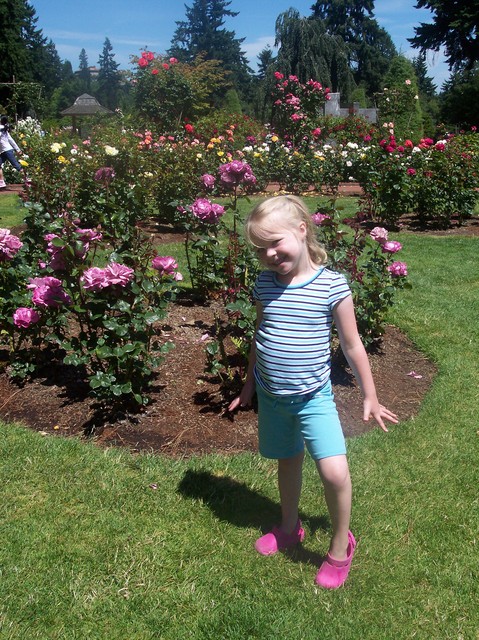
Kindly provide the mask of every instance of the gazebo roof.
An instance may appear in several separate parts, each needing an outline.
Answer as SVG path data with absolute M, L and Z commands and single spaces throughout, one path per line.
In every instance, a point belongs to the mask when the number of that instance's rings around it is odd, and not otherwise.
M 61 115 L 82 116 L 92 115 L 98 113 L 113 113 L 113 112 L 99 103 L 96 98 L 88 94 L 84 93 L 77 98 L 72 106 L 62 111 L 61 110 Z

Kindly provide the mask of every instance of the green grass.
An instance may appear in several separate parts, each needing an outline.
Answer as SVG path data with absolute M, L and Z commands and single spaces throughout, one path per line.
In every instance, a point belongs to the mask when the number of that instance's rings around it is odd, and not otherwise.
M 388 435 L 376 430 L 348 442 L 354 488 L 353 529 L 360 542 L 347 586 L 334 593 L 315 590 L 313 580 L 319 557 L 327 549 L 329 530 L 325 506 L 312 462 L 306 461 L 301 509 L 307 535 L 302 552 L 270 558 L 258 557 L 252 545 L 261 528 L 279 517 L 274 463 L 251 453 L 230 457 L 212 456 L 177 460 L 110 449 L 105 451 L 73 439 L 41 435 L 18 426 L 0 425 L 0 485 L 3 491 L 0 506 L 0 639 L 5 640 L 83 639 L 120 640 L 226 639 L 385 640 L 477 640 L 479 628 L 478 491 L 478 366 L 479 318 L 478 238 L 415 236 L 406 233 L 393 235 L 405 245 L 400 258 L 408 263 L 412 289 L 401 292 L 391 317 L 438 366 L 438 374 L 417 418 L 392 427 Z
M 24 210 L 18 194 L 2 194 L 0 197 L 0 227 L 9 229 L 17 226 L 23 223 L 24 217 Z

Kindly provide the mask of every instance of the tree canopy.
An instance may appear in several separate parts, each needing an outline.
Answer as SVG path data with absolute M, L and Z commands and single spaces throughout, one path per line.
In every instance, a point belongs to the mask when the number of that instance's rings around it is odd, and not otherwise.
M 200 54 L 206 60 L 218 60 L 222 62 L 224 69 L 230 73 L 234 87 L 246 92 L 249 81 L 249 67 L 241 46 L 244 39 L 236 38 L 235 32 L 224 29 L 225 17 L 235 17 L 239 13 L 230 10 L 231 1 L 219 0 L 194 0 L 191 6 L 185 5 L 186 11 L 186 20 L 176 22 L 177 27 L 172 39 L 168 55 L 172 56 L 183 62 L 193 62 Z
M 423 51 L 431 50 L 438 51 L 444 46 L 447 61 L 450 69 L 454 71 L 469 70 L 473 68 L 475 63 L 479 61 L 479 0 L 418 0 L 416 7 L 429 9 L 433 15 L 433 23 L 421 23 L 419 27 L 415 27 L 416 35 L 412 38 L 408 39 L 412 46 Z
M 118 63 L 115 62 L 114 57 L 113 48 L 108 37 L 106 37 L 104 43 L 102 53 L 99 58 L 98 93 L 103 105 L 114 110 L 117 106 L 119 85 Z
M 0 86 L 0 103 L 5 107 L 14 103 L 16 110 L 22 113 L 32 107 L 39 108 L 44 100 L 49 98 L 54 90 L 61 82 L 61 62 L 54 44 L 43 35 L 42 30 L 37 28 L 36 24 L 38 20 L 34 8 L 25 0 L 1 0 L 0 5 L 0 32 L 2 36 L 0 43 L 0 83 L 5 83 Z M 6 84 L 15 81 L 15 85 Z
M 364 86 L 367 94 L 371 95 L 380 90 L 383 77 L 397 52 L 390 36 L 377 22 L 373 17 L 374 0 L 329 0 L 325 2 L 317 0 L 311 8 L 312 12 L 311 19 L 320 21 L 328 34 L 341 38 L 345 45 L 347 51 L 348 63 L 353 73 L 356 84 Z
M 335 92 L 339 91 L 347 100 L 354 88 L 354 80 L 348 64 L 347 50 L 341 37 L 328 34 L 320 20 L 313 20 L 301 17 L 298 11 L 293 8 L 279 15 L 276 21 L 276 33 L 275 46 L 279 47 L 277 59 L 277 68 L 286 75 L 296 75 L 301 82 L 306 82 L 310 79 L 315 79 Z

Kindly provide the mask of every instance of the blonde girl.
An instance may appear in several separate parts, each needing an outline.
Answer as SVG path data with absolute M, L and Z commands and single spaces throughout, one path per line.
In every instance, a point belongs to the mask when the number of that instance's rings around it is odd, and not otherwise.
M 245 224 L 246 236 L 255 249 L 264 269 L 255 283 L 253 293 L 257 310 L 257 327 L 251 347 L 247 376 L 241 394 L 229 404 L 229 411 L 249 405 L 256 391 L 258 398 L 258 428 L 259 450 L 264 457 L 278 459 L 278 483 L 282 516 L 281 523 L 256 541 L 255 548 L 261 555 L 271 555 L 302 542 L 305 533 L 298 515 L 305 447 L 313 458 L 322 481 L 332 529 L 329 550 L 316 575 L 315 582 L 321 587 L 333 589 L 342 585 L 348 576 L 356 545 L 350 526 L 352 492 L 344 438 L 331 387 L 330 374 L 330 338 L 332 322 L 336 325 L 342 349 L 360 386 L 363 398 L 363 418 L 366 422 L 372 416 L 385 432 L 384 419 L 397 424 L 397 416 L 379 403 L 366 352 L 358 334 L 351 293 L 344 276 L 326 268 L 326 252 L 317 241 L 310 213 L 301 198 L 287 195 L 267 199 L 252 210 Z

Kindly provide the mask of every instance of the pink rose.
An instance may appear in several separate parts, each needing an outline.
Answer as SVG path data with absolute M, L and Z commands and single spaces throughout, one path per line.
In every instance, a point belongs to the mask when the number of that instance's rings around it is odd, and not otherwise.
M 112 262 L 106 267 L 105 272 L 111 286 L 117 284 L 124 287 L 132 280 L 134 274 L 134 270 L 122 264 Z
M 156 256 L 152 262 L 152 266 L 162 274 L 172 275 L 178 266 L 177 262 L 173 257 L 169 256 Z
M 402 246 L 400 242 L 396 241 L 388 241 L 383 244 L 382 245 L 382 251 L 388 253 L 395 253 L 401 250 Z
M 33 290 L 41 286 L 47 286 L 53 288 L 58 288 L 62 286 L 62 282 L 58 279 L 54 277 L 48 276 L 43 277 L 33 278 L 29 278 L 29 284 L 27 284 L 27 288 Z
M 27 328 L 36 323 L 40 320 L 40 314 L 35 309 L 22 307 L 16 310 L 13 315 L 13 321 L 15 325 L 20 328 Z
M 371 238 L 377 241 L 378 243 L 383 244 L 387 242 L 388 236 L 388 231 L 384 228 L 380 227 L 376 227 L 371 230 L 370 234 Z
M 96 267 L 91 268 L 86 270 L 81 278 L 81 282 L 86 290 L 94 291 L 98 291 L 108 287 L 110 283 L 107 275 L 104 269 Z
M 30 279 L 30 283 L 26 288 L 33 289 L 32 302 L 38 306 L 57 308 L 65 304 L 66 305 L 71 304 L 71 298 L 63 289 L 61 281 L 57 278 L 46 276 L 48 277 Z
M 206 174 L 202 175 L 201 180 L 203 184 L 206 189 L 211 189 L 215 186 L 216 179 L 213 175 L 209 174 Z
M 115 177 L 115 170 L 111 167 L 102 167 L 96 171 L 94 175 L 94 181 L 101 182 L 108 186 Z
M 239 160 L 233 160 L 232 162 L 221 165 L 218 169 L 221 181 L 224 186 L 232 187 L 237 186 L 243 181 L 245 181 L 250 184 L 253 184 L 256 180 L 251 168 L 247 163 Z
M 102 239 L 102 236 L 101 232 L 95 229 L 88 228 L 84 229 L 78 228 L 74 232 L 79 236 L 79 240 L 85 244 L 94 241 L 98 241 Z
M 407 276 L 407 267 L 406 263 L 397 261 L 393 262 L 389 267 L 388 265 L 388 270 L 391 274 L 393 277 Z
M 225 208 L 221 205 L 212 203 L 208 200 L 203 198 L 198 198 L 191 206 L 191 211 L 195 217 L 204 222 L 212 223 L 216 223 L 225 212 Z
M 312 220 L 315 225 L 320 226 L 327 220 L 330 220 L 331 218 L 329 215 L 321 213 L 322 212 L 317 212 L 311 216 Z
M 9 229 L 0 229 L 0 262 L 10 260 L 12 259 L 23 245 L 23 244 L 17 236 L 11 234 Z
M 152 262 L 152 266 L 158 271 L 160 275 L 171 276 L 177 281 L 183 280 L 182 274 L 177 271 L 178 265 L 176 261 L 173 257 L 169 256 L 156 256 Z
M 410 167 L 407 170 L 407 174 L 412 176 L 416 175 L 416 170 L 414 168 Z

